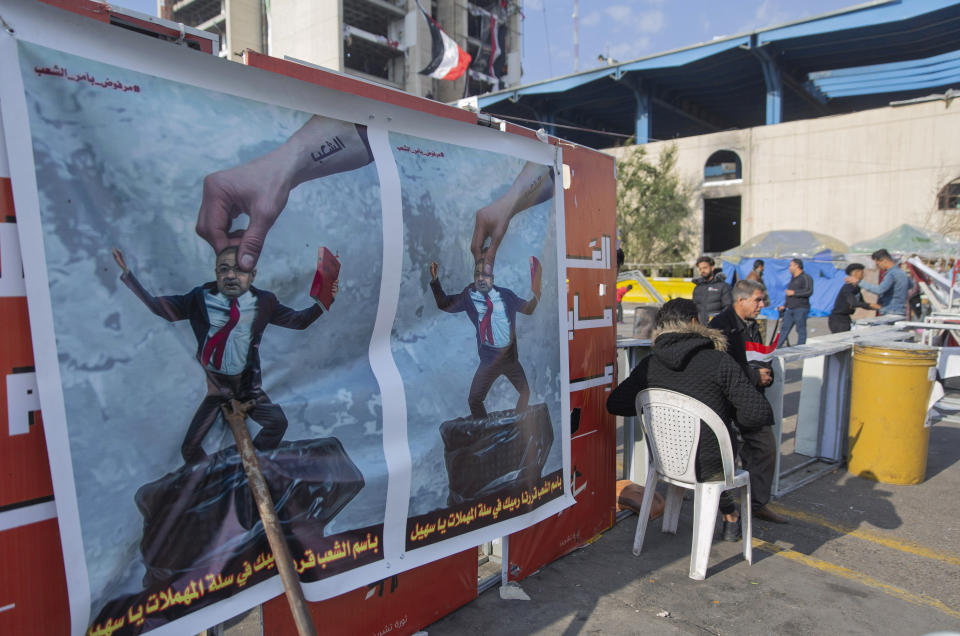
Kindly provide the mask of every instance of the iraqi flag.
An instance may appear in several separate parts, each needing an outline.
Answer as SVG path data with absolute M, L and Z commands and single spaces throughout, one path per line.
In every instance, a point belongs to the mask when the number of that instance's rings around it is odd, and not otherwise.
M 767 362 L 771 360 L 779 340 L 780 333 L 778 332 L 771 343 L 769 345 L 765 345 L 759 342 L 745 342 L 746 352 L 746 357 L 748 362 Z
M 432 45 L 431 49 L 432 55 L 432 61 L 418 73 L 438 79 L 449 80 L 455 80 L 462 76 L 471 62 L 471 56 L 443 31 L 434 19 L 426 11 L 418 0 L 417 4 L 426 19 L 431 32 Z

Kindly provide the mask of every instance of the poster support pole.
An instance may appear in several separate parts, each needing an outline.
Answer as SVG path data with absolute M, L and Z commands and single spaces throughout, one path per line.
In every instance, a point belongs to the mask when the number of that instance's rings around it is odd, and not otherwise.
M 293 560 L 279 524 L 272 498 L 260 468 L 250 436 L 245 423 L 247 411 L 253 407 L 254 401 L 242 403 L 234 399 L 222 405 L 222 411 L 234 436 L 248 480 L 249 486 L 255 500 L 278 571 L 280 575 L 293 618 L 300 636 L 316 636 L 316 632 L 307 608 L 300 582 L 293 565 Z

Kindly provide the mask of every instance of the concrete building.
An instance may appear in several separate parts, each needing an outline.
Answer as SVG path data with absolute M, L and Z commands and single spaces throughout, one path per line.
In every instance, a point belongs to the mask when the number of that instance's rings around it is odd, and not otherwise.
M 238 61 L 244 50 L 249 49 L 334 70 L 418 95 L 444 101 L 454 101 L 465 96 L 501 89 L 519 83 L 522 24 L 518 0 L 502 3 L 498 0 L 420 0 L 424 7 L 453 39 L 472 56 L 473 62 L 466 75 L 455 81 L 433 79 L 417 73 L 431 61 L 431 32 L 415 0 L 158 0 L 158 12 L 161 17 L 217 34 L 222 38 L 220 55 Z M 490 62 L 493 43 L 501 50 Z
M 703 211 L 694 221 L 702 237 L 701 251 L 720 252 L 760 233 L 778 229 L 806 229 L 834 236 L 849 244 L 878 235 L 905 223 L 955 234 L 960 228 L 960 145 L 951 140 L 960 139 L 960 103 L 944 98 L 881 108 L 859 112 L 648 143 L 644 147 L 653 160 L 671 143 L 678 147 L 677 169 L 682 179 L 694 186 L 695 208 Z M 621 157 L 630 147 L 610 151 Z
M 960 59 L 960 0 L 875 0 L 824 15 L 727 37 L 700 44 L 478 96 L 481 111 L 509 120 L 539 121 L 548 132 L 597 149 L 639 143 L 654 157 L 669 143 L 677 143 L 679 175 L 695 189 L 693 225 L 700 231 L 701 242 L 693 251 L 719 252 L 734 247 L 759 233 L 775 229 L 803 229 L 829 234 L 849 243 L 876 236 L 905 223 L 960 236 L 960 150 L 956 141 L 960 128 Z

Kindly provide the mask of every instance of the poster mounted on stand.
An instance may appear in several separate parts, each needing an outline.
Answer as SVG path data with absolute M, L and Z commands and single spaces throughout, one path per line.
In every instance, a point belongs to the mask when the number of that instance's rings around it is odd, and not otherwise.
M 518 138 L 292 80 L 127 33 L 46 7 L 13 0 L 4 16 L 14 30 L 0 35 L 0 104 L 8 146 L 23 160 L 11 169 L 40 393 L 64 553 L 73 633 L 186 633 L 202 630 L 280 593 L 281 584 L 220 406 L 229 397 L 252 402 L 248 423 L 308 600 L 320 600 L 455 553 L 547 518 L 574 502 L 570 495 L 566 331 L 558 294 L 564 282 L 562 201 L 556 194 L 557 148 Z M 505 220 L 475 244 L 483 209 L 498 205 Z M 499 461 L 477 464 L 480 448 L 490 448 Z

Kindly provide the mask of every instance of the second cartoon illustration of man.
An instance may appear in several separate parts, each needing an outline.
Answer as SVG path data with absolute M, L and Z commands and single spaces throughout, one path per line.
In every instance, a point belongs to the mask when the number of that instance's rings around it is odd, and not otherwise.
M 528 382 L 518 356 L 516 332 L 516 313 L 528 315 L 533 313 L 540 299 L 542 271 L 539 261 L 534 257 L 530 257 L 532 298 L 528 300 L 521 298 L 510 289 L 494 285 L 494 275 L 484 272 L 484 261 L 482 257 L 475 262 L 474 282 L 455 295 L 446 295 L 438 278 L 439 264 L 432 261 L 429 267 L 431 279 L 430 285 L 438 308 L 449 313 L 465 312 L 476 329 L 477 345 L 480 362 L 472 381 L 468 398 L 472 418 L 484 418 L 488 414 L 483 403 L 495 380 L 502 375 L 510 381 L 519 394 L 516 409 L 519 413 L 526 409 L 530 394 Z
M 305 330 L 324 312 L 318 302 L 305 309 L 295 310 L 280 303 L 274 293 L 253 287 L 256 269 L 246 272 L 237 267 L 237 247 L 227 247 L 217 254 L 214 272 L 217 280 L 203 284 L 182 295 L 154 296 L 144 288 L 130 270 L 121 251 L 113 248 L 113 257 L 122 271 L 121 280 L 153 313 L 171 322 L 188 319 L 197 341 L 197 358 L 206 373 L 207 394 L 195 412 L 181 447 L 181 453 L 186 463 L 199 461 L 206 456 L 201 443 L 220 414 L 221 405 L 233 398 L 243 401 L 253 400 L 256 404 L 248 413 L 249 417 L 262 427 L 254 439 L 254 446 L 262 451 L 278 447 L 287 426 L 287 420 L 280 406 L 272 402 L 262 388 L 259 349 L 264 329 L 270 324 L 291 329 Z M 339 288 L 335 281 L 331 291 L 335 295 Z

